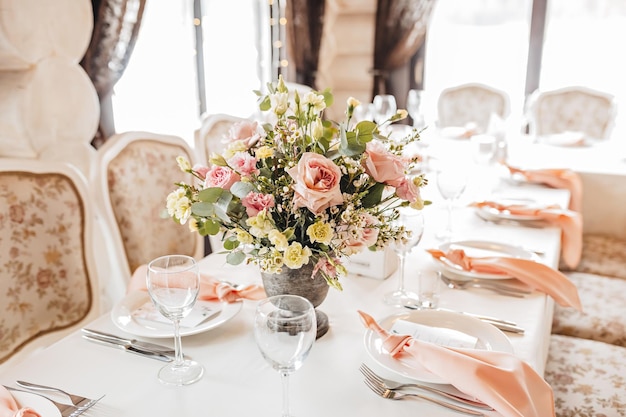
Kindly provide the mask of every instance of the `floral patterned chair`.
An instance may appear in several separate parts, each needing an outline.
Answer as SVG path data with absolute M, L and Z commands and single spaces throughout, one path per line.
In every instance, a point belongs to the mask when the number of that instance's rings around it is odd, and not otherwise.
M 552 334 L 544 378 L 552 386 L 555 399 L 556 417 L 598 417 L 602 416 L 611 417 L 626 417 L 626 348 L 592 340 Z
M 5 366 L 25 358 L 34 351 L 52 343 L 100 315 L 98 278 L 93 246 L 95 214 L 84 177 L 74 167 L 64 163 L 31 159 L 0 159 L 0 293 L 3 297 L 0 312 L 0 365 Z
M 183 138 L 174 136 L 162 135 L 148 132 L 127 132 L 111 136 L 98 151 L 99 159 L 96 182 L 100 190 L 101 205 L 110 228 L 110 239 L 113 244 L 111 249 L 124 264 L 123 286 L 127 284 L 133 271 L 139 266 L 147 263 L 156 257 L 168 254 L 185 254 L 200 259 L 204 254 L 203 238 L 197 233 L 189 230 L 188 226 L 175 223 L 165 212 L 167 195 L 176 189 L 175 182 L 183 182 L 192 183 L 192 176 L 181 171 L 176 162 L 176 157 L 184 155 L 193 165 L 196 160 L 194 151 Z
M 495 114 L 502 119 L 506 119 L 510 111 L 510 101 L 507 93 L 493 87 L 479 83 L 468 83 L 444 89 L 441 93 L 438 99 L 438 128 L 451 127 L 462 127 L 472 123 L 476 123 L 476 133 L 482 133 L 486 132 L 490 121 L 491 115 Z
M 607 139 L 610 135 L 616 114 L 616 104 L 613 96 L 607 93 L 580 86 L 573 86 L 549 91 L 535 91 L 529 98 L 527 105 L 527 116 L 529 120 L 529 133 L 534 136 L 538 136 L 562 133 L 568 131 L 583 132 L 588 138 L 599 139 Z

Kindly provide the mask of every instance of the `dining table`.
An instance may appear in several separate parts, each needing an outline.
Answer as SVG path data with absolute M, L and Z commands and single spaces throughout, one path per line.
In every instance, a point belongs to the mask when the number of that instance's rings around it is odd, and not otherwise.
M 0 373 L 0 383 L 15 387 L 16 379 L 54 386 L 92 398 L 105 397 L 83 415 L 96 417 L 191 416 L 278 416 L 281 412 L 282 396 L 280 375 L 264 360 L 255 342 L 253 322 L 257 300 L 241 300 L 236 303 L 236 313 L 220 325 L 201 332 L 191 332 L 182 338 L 183 353 L 203 365 L 205 374 L 198 382 L 182 387 L 164 385 L 156 378 L 163 362 L 85 340 L 79 330 Z M 384 415 L 403 416 L 459 416 L 463 414 L 420 399 L 396 401 L 379 397 L 367 387 L 359 368 L 364 363 L 382 376 L 402 381 L 412 380 L 377 359 L 366 339 L 367 332 L 358 315 L 359 310 L 379 319 L 413 311 L 405 308 L 385 305 L 383 295 L 398 286 L 398 270 L 387 277 L 371 277 L 349 273 L 341 282 L 343 290 L 330 289 L 326 299 L 318 308 L 329 316 L 330 330 L 315 342 L 302 367 L 290 376 L 290 400 L 293 414 L 300 417 L 341 416 L 377 417 Z M 554 304 L 553 298 L 537 291 L 523 297 L 512 297 L 482 289 L 460 290 L 441 285 L 439 308 L 511 320 L 524 329 L 524 333 L 503 333 L 515 354 L 542 376 L 546 365 Z M 471 195 L 457 202 L 454 211 L 454 240 L 488 241 L 517 246 L 534 253 L 539 261 L 554 268 L 558 266 L 561 243 L 561 229 L 552 226 L 526 227 L 516 224 L 494 224 L 476 215 L 476 209 L 468 205 Z M 426 227 L 423 238 L 408 256 L 405 286 L 410 289 L 417 285 L 417 272 L 438 267 L 425 249 L 438 247 L 441 243 L 434 235 L 445 226 L 447 218 L 443 203 L 432 181 L 423 191 L 423 196 L 433 202 L 423 209 Z M 199 261 L 202 273 L 239 285 L 261 283 L 260 273 L 255 265 L 228 265 L 224 254 L 217 251 Z M 538 202 L 566 207 L 569 199 L 569 191 L 532 184 L 516 184 L 500 181 L 492 191 L 500 196 L 531 198 Z M 114 308 L 86 326 L 92 329 L 174 347 L 173 336 L 154 338 L 126 333 L 119 325 L 119 308 Z M 485 416 L 499 416 L 496 411 L 487 411 Z

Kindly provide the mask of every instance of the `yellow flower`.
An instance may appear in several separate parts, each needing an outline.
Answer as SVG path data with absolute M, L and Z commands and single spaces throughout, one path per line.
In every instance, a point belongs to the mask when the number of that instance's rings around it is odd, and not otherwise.
M 312 107 L 313 111 L 318 113 L 326 108 L 326 104 L 324 100 L 324 96 L 315 92 L 311 91 L 304 94 L 302 101 L 302 106 L 304 107 L 308 105 Z
M 355 108 L 359 106 L 361 104 L 359 100 L 353 97 L 349 97 L 347 101 L 347 105 L 350 107 Z
M 243 244 L 250 244 L 252 243 L 254 239 L 252 235 L 246 231 L 242 229 L 237 229 L 236 232 L 236 237 L 239 242 Z
M 183 156 L 178 156 L 177 158 L 176 156 L 176 161 L 180 169 L 184 172 L 188 172 L 192 168 L 190 162 Z
M 258 159 L 263 159 L 271 157 L 274 155 L 274 151 L 271 147 L 267 146 L 262 146 L 256 150 L 255 154 Z
M 318 140 L 323 136 L 324 132 L 324 128 L 322 120 L 320 118 L 316 118 L 312 123 L 312 135 L 314 139 Z
M 285 250 L 284 254 L 283 261 L 286 266 L 292 269 L 298 269 L 309 262 L 309 258 L 312 254 L 311 249 L 305 246 L 304 249 L 299 242 L 294 242 Z
M 326 244 L 330 244 L 332 240 L 333 235 L 333 231 L 331 226 L 327 223 L 321 222 L 316 222 L 308 227 L 306 232 L 312 242 L 318 242 Z
M 254 236 L 260 238 L 266 237 L 270 231 L 274 230 L 274 225 L 272 219 L 267 214 L 265 209 L 257 214 L 257 216 L 251 217 L 246 220 L 246 223 L 250 228 L 249 232 Z
M 189 219 L 189 223 L 188 226 L 190 231 L 193 232 L 197 232 L 198 230 L 198 223 L 196 219 L 192 217 Z
M 279 230 L 275 229 L 273 229 L 268 233 L 268 237 L 270 241 L 278 250 L 283 251 L 288 248 L 288 241 L 286 237 Z
M 180 188 L 168 194 L 166 204 L 168 215 L 178 220 L 181 224 L 185 224 L 191 214 L 191 204 L 189 199 L 186 195 L 184 188 Z

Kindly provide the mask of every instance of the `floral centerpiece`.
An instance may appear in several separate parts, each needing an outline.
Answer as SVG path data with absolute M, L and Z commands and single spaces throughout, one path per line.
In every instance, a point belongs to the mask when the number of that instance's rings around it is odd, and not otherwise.
M 380 126 L 371 121 L 353 121 L 353 110 L 361 104 L 354 98 L 348 99 L 345 122 L 337 123 L 323 119 L 324 110 L 332 104 L 333 98 L 329 90 L 308 92 L 301 96 L 297 92 L 289 92 L 281 77 L 276 84 L 270 84 L 266 95 L 259 93 L 261 110 L 268 113 L 275 122 L 262 124 L 255 121 L 246 121 L 234 124 L 225 140 L 225 151 L 211 156 L 209 166 L 193 166 L 181 156 L 177 160 L 180 168 L 198 178 L 198 184 L 177 183 L 178 188 L 167 196 L 167 209 L 170 217 L 204 236 L 221 234 L 228 263 L 239 264 L 246 260 L 259 266 L 265 273 L 281 273 L 285 268 L 298 269 L 307 264 L 314 265 L 313 276 L 320 273 L 330 286 L 341 289 L 340 277 L 348 273 L 341 260 L 364 250 L 380 250 L 396 241 L 406 239 L 408 233 L 402 226 L 393 226 L 399 208 L 409 206 L 419 211 L 425 204 L 420 195 L 420 188 L 427 183 L 423 175 L 409 175 L 421 158 L 417 155 L 403 155 L 406 145 L 419 139 L 419 132 L 414 130 L 406 137 L 390 140 L 381 133 L 381 127 L 405 118 L 408 112 L 400 110 Z

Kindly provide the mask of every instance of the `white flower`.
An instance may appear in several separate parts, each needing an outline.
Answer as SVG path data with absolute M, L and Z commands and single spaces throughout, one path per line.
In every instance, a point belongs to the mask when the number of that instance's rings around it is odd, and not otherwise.
M 167 197 L 166 204 L 168 215 L 178 220 L 181 224 L 185 224 L 191 214 L 191 204 L 189 199 L 186 195 L 186 191 L 182 188 L 180 188 L 170 193 Z
M 305 94 L 302 100 L 302 105 L 305 106 L 310 105 L 315 112 L 319 113 L 326 108 L 326 104 L 323 95 L 317 93 L 312 91 L 305 93 Z
M 289 98 L 288 93 L 282 93 L 278 92 L 271 95 L 270 96 L 271 107 L 274 113 L 280 116 L 286 113 L 289 108 Z

